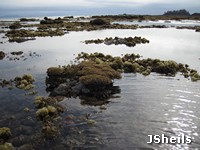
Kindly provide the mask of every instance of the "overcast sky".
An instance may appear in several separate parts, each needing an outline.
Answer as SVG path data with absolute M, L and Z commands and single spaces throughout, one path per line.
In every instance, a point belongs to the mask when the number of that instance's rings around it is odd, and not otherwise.
M 113 13 L 117 14 L 122 13 L 143 14 L 161 14 L 166 11 L 168 10 L 172 10 L 185 9 L 191 12 L 192 13 L 196 12 L 200 12 L 200 0 L 1 0 L 0 7 L 2 10 L 11 9 L 17 9 L 21 8 L 26 9 L 37 9 L 41 8 L 44 10 L 64 10 L 79 11 L 86 12 L 90 11 L 91 13 L 95 13 L 104 14 L 108 13 L 109 14 Z

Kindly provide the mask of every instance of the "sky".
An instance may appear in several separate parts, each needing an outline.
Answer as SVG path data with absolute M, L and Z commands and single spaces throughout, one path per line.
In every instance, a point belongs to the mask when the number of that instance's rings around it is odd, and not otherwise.
M 16 15 L 21 13 L 21 15 L 24 14 L 28 15 L 28 11 L 30 14 L 30 11 L 40 13 L 53 13 L 57 14 L 67 12 L 72 15 L 74 14 L 75 15 L 79 13 L 84 15 L 109 14 L 120 14 L 124 13 L 131 14 L 163 14 L 165 11 L 170 10 L 174 10 L 185 9 L 191 12 L 192 13 L 196 12 L 200 12 L 200 0 L 1 0 L 0 7 L 0 13 L 3 13 L 3 15 L 10 14 L 8 13 L 13 14 L 12 13 Z

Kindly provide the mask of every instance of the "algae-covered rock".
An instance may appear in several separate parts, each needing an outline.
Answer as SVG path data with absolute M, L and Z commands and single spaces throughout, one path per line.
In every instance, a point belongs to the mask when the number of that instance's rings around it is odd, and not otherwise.
M 197 73 L 194 73 L 191 75 L 191 79 L 192 81 L 196 81 L 200 80 L 200 75 L 196 72 Z
M 49 114 L 49 115 L 53 115 L 57 113 L 57 109 L 53 106 L 47 106 L 47 107 Z
M 1 129 L 0 127 L 0 141 L 3 141 L 4 142 L 8 140 L 11 136 L 11 130 L 10 129 L 6 127 L 2 127 Z
M 11 143 L 7 143 L 7 142 L 3 144 L 0 144 L 0 150 L 14 150 L 15 149 Z
M 45 106 L 46 106 L 46 102 L 44 101 L 43 97 L 39 96 L 37 96 L 34 101 L 35 107 L 37 108 L 41 108 Z
M 87 40 L 84 42 L 87 44 L 96 43 L 94 44 L 99 44 L 103 43 L 107 45 L 113 45 L 111 44 L 119 45 L 123 44 L 129 47 L 133 47 L 137 45 L 135 44 L 142 44 L 149 43 L 149 39 L 148 41 L 147 39 L 135 36 L 135 37 L 120 38 L 118 37 L 113 38 L 111 37 L 108 38 L 108 37 L 104 39 Z
M 43 120 L 48 117 L 49 113 L 48 109 L 45 107 L 42 108 L 37 110 L 36 114 L 36 118 L 40 120 Z
M 17 77 L 14 79 L 16 87 L 20 89 L 26 90 L 30 90 L 30 89 L 34 88 L 33 84 L 32 84 L 35 80 L 31 74 L 25 74 L 21 77 Z
M 45 137 L 49 138 L 53 138 L 57 136 L 59 132 L 58 128 L 53 125 L 47 124 L 43 126 L 42 129 L 42 133 L 43 133 Z
M 49 89 L 53 89 L 52 95 L 64 95 L 69 97 L 73 96 L 73 97 L 85 95 L 90 96 L 95 96 L 99 98 L 99 99 L 103 98 L 108 97 L 111 95 L 113 79 L 120 79 L 121 77 L 120 73 L 114 70 L 110 65 L 103 63 L 103 58 L 106 57 L 102 54 L 97 53 L 93 55 L 93 60 L 95 61 L 84 61 L 76 65 L 67 66 L 62 68 L 52 68 L 52 67 L 47 70 L 48 77 L 46 81 L 47 85 L 49 85 Z M 98 63 L 96 62 L 96 58 L 98 58 L 102 63 Z M 101 91 L 100 94 L 99 93 L 98 95 L 99 91 Z
M 111 84 L 112 82 L 113 81 L 109 78 L 101 75 L 88 75 L 80 77 L 80 82 L 86 86 L 92 86 L 96 87 L 101 86 L 106 86 Z
M 8 27 L 11 29 L 18 29 L 22 27 L 23 26 L 19 23 L 21 22 L 15 22 Z
M 58 76 L 62 75 L 62 74 L 64 70 L 63 68 L 55 67 L 50 67 L 49 69 L 48 67 L 47 74 L 50 76 L 54 76 L 58 75 Z
M 103 19 L 93 19 L 95 20 L 91 20 L 90 23 L 92 25 L 107 25 L 111 24 L 107 21 Z
M 174 75 L 179 71 L 179 67 L 177 63 L 173 61 L 161 61 L 160 63 L 159 61 L 153 69 L 153 71 L 157 72 L 158 73 L 169 75 Z

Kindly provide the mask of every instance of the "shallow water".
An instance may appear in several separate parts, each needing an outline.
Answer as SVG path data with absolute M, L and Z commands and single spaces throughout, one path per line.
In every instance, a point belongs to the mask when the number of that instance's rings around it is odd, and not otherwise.
M 106 106 L 106 110 L 102 110 L 98 107 L 82 105 L 80 99 L 66 99 L 61 103 L 66 107 L 66 111 L 62 116 L 63 118 L 69 115 L 74 115 L 73 120 L 67 122 L 63 119 L 61 122 L 63 126 L 60 137 L 56 140 L 48 145 L 43 146 L 42 149 L 56 148 L 64 149 L 64 147 L 79 149 L 150 149 L 179 149 L 200 148 L 200 129 L 200 111 L 200 86 L 199 82 L 193 82 L 180 76 L 179 74 L 175 77 L 167 77 L 152 73 L 150 76 L 145 77 L 138 74 L 123 74 L 123 79 L 115 81 L 115 85 L 120 87 L 121 93 L 114 96 Z M 71 32 L 61 37 L 52 37 L 38 38 L 34 41 L 29 41 L 22 43 L 5 43 L 0 45 L 0 49 L 7 53 L 14 51 L 23 51 L 25 56 L 26 60 L 21 59 L 18 61 L 10 61 L 8 57 L 0 61 L 0 77 L 4 79 L 9 79 L 25 73 L 31 73 L 36 79 L 36 86 L 35 90 L 39 91 L 38 95 L 47 96 L 45 83 L 46 71 L 48 67 L 69 64 L 79 52 L 100 52 L 117 56 L 128 53 L 140 54 L 145 58 L 157 58 L 167 60 L 174 60 L 181 63 L 188 63 L 190 67 L 200 71 L 199 61 L 200 55 L 200 34 L 192 30 L 179 30 L 171 28 L 165 29 L 149 29 L 127 30 L 106 30 L 86 32 Z M 22 135 L 26 137 L 28 135 L 35 135 L 40 133 L 40 125 L 36 120 L 34 116 L 35 110 L 33 103 L 34 96 L 25 96 L 25 92 L 17 89 L 9 90 L 5 88 L 0 88 L 0 126 L 7 126 L 11 128 L 13 132 L 13 138 Z M 130 48 L 123 45 L 117 46 L 113 45 L 109 46 L 103 44 L 97 45 L 93 44 L 87 45 L 80 41 L 116 36 L 122 37 L 135 36 L 139 36 L 147 38 L 151 42 L 148 44 L 143 44 Z M 158 135 L 164 134 L 168 136 L 179 136 L 183 134 L 192 138 L 192 144 L 147 144 L 149 134 Z M 85 121 L 81 121 L 80 117 L 84 117 L 86 114 L 90 114 L 90 118 L 98 122 L 93 125 L 88 125 Z M 31 113 L 26 113 L 22 110 L 26 107 L 30 107 Z M 29 55 L 35 52 L 39 55 Z M 26 130 L 20 126 L 25 126 Z M 28 126 L 30 131 L 26 131 Z M 38 146 L 38 149 L 42 148 Z

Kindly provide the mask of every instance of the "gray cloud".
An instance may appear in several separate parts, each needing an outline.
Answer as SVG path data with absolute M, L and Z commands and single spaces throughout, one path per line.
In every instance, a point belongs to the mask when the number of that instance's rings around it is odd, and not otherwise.
M 65 11 L 76 12 L 84 14 L 118 14 L 122 13 L 139 14 L 161 14 L 165 11 L 169 10 L 182 9 L 186 9 L 192 13 L 194 12 L 198 12 L 200 9 L 200 1 L 198 0 L 1 0 L 0 11 L 6 10 L 8 13 L 9 11 L 8 10 L 14 10 L 19 9 L 20 10 L 30 9 L 29 11 L 33 10 L 44 11 L 46 10 L 51 11 L 56 11 L 53 13 L 60 11 Z
M 198 0 L 71 0 L 73 1 L 69 0 L 1 0 L 1 5 L 4 6 L 11 6 L 16 7 L 25 6 L 29 7 L 34 6 L 85 6 L 90 7 L 88 6 L 95 7 L 116 6 L 120 6 L 125 7 L 123 6 L 132 7 L 138 7 L 155 4 L 167 5 L 172 4 L 176 5 L 177 4 L 181 4 L 186 6 L 196 6 L 196 5 L 200 6 L 200 1 Z

